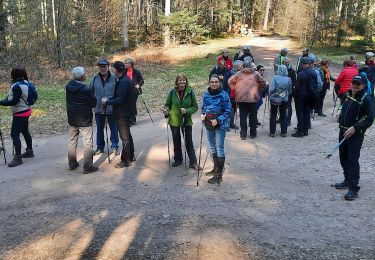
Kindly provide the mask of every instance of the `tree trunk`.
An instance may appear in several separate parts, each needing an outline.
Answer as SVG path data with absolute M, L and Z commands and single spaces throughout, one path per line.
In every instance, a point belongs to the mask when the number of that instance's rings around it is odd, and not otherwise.
M 167 24 L 164 28 L 164 47 L 169 47 L 170 45 L 170 29 L 168 25 Z M 165 0 L 165 16 L 169 16 L 170 14 L 171 7 L 170 4 L 171 3 L 170 0 Z
M 342 42 L 344 38 L 344 23 L 346 18 L 347 8 L 347 0 L 341 0 L 340 3 L 340 14 L 338 30 L 337 29 L 336 45 L 337 47 L 341 47 Z
M 228 24 L 228 32 L 232 32 L 233 18 L 233 0 L 230 0 L 229 3 L 229 9 Z
M 63 0 L 59 0 L 57 6 L 57 18 L 56 37 L 56 50 L 57 60 L 59 68 L 63 68 L 64 66 L 63 44 L 63 40 L 62 42 L 63 36 L 62 37 L 64 25 L 63 27 L 64 20 L 63 22 L 64 17 L 65 1 Z
M 374 21 L 375 17 L 374 12 L 375 14 L 374 9 L 370 8 L 375 4 L 374 2 L 373 4 L 371 0 L 367 0 L 366 3 L 365 9 L 367 16 L 367 23 L 365 36 L 364 40 L 370 43 L 374 42 L 373 41 L 374 27 Z
M 0 3 L 0 51 L 3 50 L 5 50 L 6 46 L 6 35 L 5 30 L 6 32 L 7 19 L 6 14 L 4 8 L 4 0 L 1 0 Z
M 121 26 L 122 44 L 121 49 L 124 50 L 129 47 L 128 30 L 128 9 L 127 11 L 128 5 L 128 1 L 126 0 L 122 0 L 121 13 L 122 22 Z
M 271 0 L 267 0 L 266 8 L 265 13 L 263 28 L 264 31 L 267 31 L 268 29 L 268 24 L 269 14 L 271 2 Z
M 56 24 L 55 9 L 55 0 L 51 0 L 52 16 L 52 21 L 53 29 L 54 37 L 58 36 L 57 35 L 56 28 Z

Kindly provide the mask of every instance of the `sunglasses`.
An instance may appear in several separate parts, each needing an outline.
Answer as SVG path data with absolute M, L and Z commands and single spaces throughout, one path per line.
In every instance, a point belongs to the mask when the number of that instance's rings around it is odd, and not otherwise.
M 353 85 L 357 85 L 358 86 L 362 85 L 362 82 L 357 81 L 353 81 L 352 84 Z
M 265 69 L 261 69 L 258 71 L 265 71 Z

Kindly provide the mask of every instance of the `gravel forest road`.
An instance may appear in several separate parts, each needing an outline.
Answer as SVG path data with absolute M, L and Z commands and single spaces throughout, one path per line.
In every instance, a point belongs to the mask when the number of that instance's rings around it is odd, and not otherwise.
M 374 129 L 367 131 L 361 159 L 361 189 L 358 199 L 353 202 L 343 201 L 344 192 L 331 188 L 330 184 L 343 179 L 337 153 L 329 161 L 324 158 L 338 139 L 338 128 L 335 117 L 331 117 L 333 104 L 331 91 L 326 97 L 325 112 L 329 117 L 314 119 L 308 138 L 291 138 L 292 126 L 288 131 L 288 137 L 269 137 L 267 117 L 265 126 L 258 128 L 258 138 L 243 141 L 232 131 L 227 135 L 226 144 L 227 161 L 223 185 L 208 185 L 206 176 L 202 177 L 200 186 L 196 187 L 196 172 L 180 166 L 169 170 L 165 120 L 155 114 L 156 127 L 146 118 L 131 129 L 136 147 L 137 162 L 127 169 L 116 169 L 112 166 L 119 161 L 119 156 L 109 165 L 104 155 L 93 157 L 100 170 L 96 173 L 83 175 L 80 169 L 68 171 L 66 153 L 67 135 L 39 138 L 35 139 L 35 159 L 26 159 L 23 165 L 12 169 L 0 164 L 0 259 L 239 259 L 375 259 L 375 184 L 373 155 L 375 154 Z M 266 77 L 269 82 L 273 74 L 272 65 L 273 59 L 280 48 L 289 44 L 287 40 L 278 38 L 256 38 L 243 43 L 250 43 L 257 62 L 267 65 Z M 195 147 L 198 155 L 199 147 L 200 121 L 197 113 L 193 130 Z M 207 151 L 206 138 L 204 138 L 203 159 Z M 206 170 L 212 167 L 211 159 L 207 159 Z M 295 65 L 297 50 L 291 54 Z M 259 111 L 259 119 L 263 116 L 264 105 Z M 333 67 L 333 74 L 337 76 L 338 68 Z M 293 127 L 297 120 L 293 114 Z

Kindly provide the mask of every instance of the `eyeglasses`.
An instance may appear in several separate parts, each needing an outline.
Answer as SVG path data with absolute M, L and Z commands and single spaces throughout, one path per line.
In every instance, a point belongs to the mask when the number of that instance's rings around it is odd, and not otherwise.
M 221 82 L 217 81 L 211 81 L 208 83 L 215 84 L 219 84 Z
M 265 71 L 265 69 L 261 69 L 258 71 L 263 71 L 261 72 Z

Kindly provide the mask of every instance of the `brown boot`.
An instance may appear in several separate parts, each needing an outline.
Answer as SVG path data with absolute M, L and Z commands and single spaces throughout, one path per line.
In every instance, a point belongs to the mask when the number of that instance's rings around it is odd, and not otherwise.
M 216 171 L 217 173 L 218 167 L 218 158 L 217 153 L 213 153 L 212 156 L 214 164 L 214 168 L 209 172 L 206 172 L 205 174 L 206 176 L 215 175 Z

